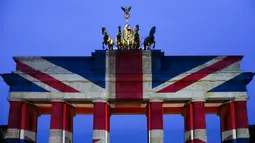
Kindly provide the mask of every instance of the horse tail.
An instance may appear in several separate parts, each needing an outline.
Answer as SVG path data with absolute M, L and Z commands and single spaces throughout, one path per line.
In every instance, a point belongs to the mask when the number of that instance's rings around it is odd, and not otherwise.
M 149 38 L 147 36 L 144 40 L 143 45 L 144 45 L 144 49 L 146 49 L 146 45 L 147 47 L 149 43 Z
M 144 49 L 145 50 L 146 50 L 146 46 L 148 41 L 147 42 L 147 38 L 146 38 L 143 43 Z

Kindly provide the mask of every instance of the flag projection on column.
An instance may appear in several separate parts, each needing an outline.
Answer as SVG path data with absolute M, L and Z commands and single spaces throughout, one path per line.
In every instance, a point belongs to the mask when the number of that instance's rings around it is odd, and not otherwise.
M 194 102 L 190 103 L 184 107 L 184 112 L 183 114 L 184 118 L 185 136 L 185 143 L 205 143 L 207 142 L 206 127 L 205 111 L 204 104 L 203 102 Z
M 162 102 L 149 102 L 147 106 L 147 117 L 148 139 L 149 143 L 162 143 L 164 142 L 163 129 L 163 109 Z
M 236 119 L 234 103 L 232 101 L 221 106 L 219 113 L 221 125 L 221 133 L 222 143 L 236 143 Z
M 103 102 L 95 102 L 94 104 L 94 108 L 93 125 L 93 143 L 109 143 L 110 139 L 109 137 L 110 137 L 109 133 L 110 129 L 110 121 L 109 108 L 107 103 Z
M 164 53 L 159 50 L 145 51 L 110 51 L 96 50 L 91 56 L 83 57 L 16 57 L 15 61 L 17 65 L 16 72 L 2 75 L 5 80 L 10 86 L 11 96 L 19 97 L 25 94 L 27 98 L 52 97 L 58 97 L 69 98 L 70 96 L 77 99 L 98 99 L 107 98 L 119 100 L 141 100 L 156 96 L 160 98 L 188 98 L 187 91 L 191 88 L 196 88 L 200 90 L 204 93 L 208 92 L 211 96 L 215 94 L 225 96 L 224 92 L 246 92 L 246 85 L 253 75 L 252 73 L 247 73 L 240 71 L 239 66 L 242 56 L 164 56 Z M 222 79 L 215 82 L 207 82 L 217 79 L 222 72 L 239 71 L 219 77 Z M 239 80 L 245 80 L 245 82 L 235 82 Z M 17 82 L 23 84 L 13 84 Z M 204 84 L 200 84 L 201 80 Z M 206 84 L 206 89 L 203 85 Z
M 37 107 L 34 105 L 26 103 L 24 103 L 22 104 L 22 108 L 21 129 L 20 138 L 23 139 L 24 139 L 24 143 L 29 142 L 29 143 L 36 142 L 36 134 L 37 128 L 38 114 Z
M 237 143 L 249 143 L 250 141 L 249 127 L 248 123 L 248 119 L 247 108 L 246 101 L 236 101 L 234 102 L 235 106 L 236 126 L 236 135 Z
M 9 111 L 8 126 L 7 133 L 5 137 L 5 143 L 20 143 L 21 141 L 20 136 L 21 116 L 22 102 L 16 101 L 10 101 L 10 107 Z
M 34 106 L 34 105 L 17 101 L 10 101 L 10 111 L 9 116 L 8 127 L 5 143 L 21 143 L 25 142 L 34 143 L 36 142 L 36 138 L 37 124 L 38 116 L 37 107 Z
M 50 143 L 54 143 L 59 142 L 59 143 L 66 142 L 72 142 L 73 140 L 73 120 L 74 114 L 73 107 L 70 105 L 63 102 L 52 102 L 50 128 L 50 134 L 49 141 Z

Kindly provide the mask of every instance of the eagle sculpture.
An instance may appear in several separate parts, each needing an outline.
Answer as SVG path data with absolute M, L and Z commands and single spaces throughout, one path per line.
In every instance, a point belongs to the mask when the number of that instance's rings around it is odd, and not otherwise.
M 121 7 L 121 8 L 125 13 L 129 13 L 131 9 L 131 5 L 130 7 L 125 7 L 127 8 Z
M 131 6 L 127 7 L 123 8 L 125 7 L 121 7 L 121 8 L 125 13 L 124 17 L 125 17 L 127 23 L 129 18 L 130 18 L 130 14 L 129 13 L 131 9 Z

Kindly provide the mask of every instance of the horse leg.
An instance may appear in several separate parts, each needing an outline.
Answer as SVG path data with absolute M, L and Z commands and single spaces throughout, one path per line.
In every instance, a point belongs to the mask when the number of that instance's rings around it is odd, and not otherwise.
M 151 50 L 151 45 L 152 44 L 148 43 L 148 50 Z
M 110 44 L 110 50 L 113 50 L 113 44 Z
M 119 45 L 117 43 L 117 50 L 119 50 Z
M 104 44 L 104 42 L 102 42 L 102 48 L 105 49 Z
M 139 50 L 140 46 L 140 42 L 139 40 L 136 44 L 136 49 Z
M 111 47 L 109 43 L 108 44 L 108 50 L 111 50 Z
M 156 41 L 155 43 L 154 41 L 153 50 L 155 47 Z

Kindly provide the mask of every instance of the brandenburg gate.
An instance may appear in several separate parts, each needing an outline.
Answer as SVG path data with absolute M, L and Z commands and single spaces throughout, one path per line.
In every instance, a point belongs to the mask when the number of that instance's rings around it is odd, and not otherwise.
M 133 28 L 127 23 L 124 28 L 118 27 L 118 33 L 115 40 L 110 37 L 105 27 L 102 28 L 104 50 L 95 50 L 90 56 L 76 57 L 49 57 L 45 56 L 37 57 L 15 57 L 13 58 L 16 63 L 16 67 L 15 71 L 1 75 L 5 82 L 10 88 L 9 95 L 10 111 L 9 109 L 8 130 L 5 139 L 5 143 L 36 142 L 37 123 L 38 117 L 43 114 L 51 114 L 49 143 L 71 143 L 73 139 L 73 117 L 79 114 L 93 114 L 93 143 L 109 143 L 110 125 L 110 116 L 117 114 L 140 114 L 147 115 L 148 143 L 163 143 L 163 114 L 181 114 L 184 118 L 184 137 L 185 143 L 207 143 L 205 114 L 216 114 L 220 117 L 221 135 L 221 139 L 223 143 L 249 143 L 249 135 L 247 111 L 247 107 L 246 103 L 249 97 L 247 94 L 246 85 L 252 80 L 254 73 L 241 71 L 240 64 L 243 56 L 175 56 L 167 55 L 162 51 L 158 49 L 153 49 L 156 43 L 154 35 L 156 31 L 156 27 L 152 27 L 148 35 L 143 42 L 140 42 L 139 25 L 137 25 Z M 128 22 L 131 7 L 125 8 L 121 7 L 125 13 L 125 17 Z

